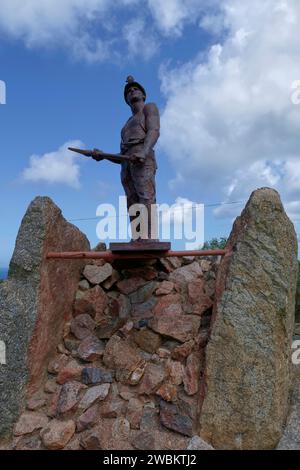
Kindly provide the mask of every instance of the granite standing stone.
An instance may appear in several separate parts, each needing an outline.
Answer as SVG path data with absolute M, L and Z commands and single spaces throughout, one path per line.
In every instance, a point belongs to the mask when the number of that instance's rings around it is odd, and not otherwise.
M 300 450 L 300 364 L 293 366 L 294 370 L 294 377 L 291 396 L 291 400 L 288 418 L 286 426 L 282 437 L 277 447 L 277 450 Z
M 73 302 L 83 266 L 85 262 L 78 260 L 63 262 L 59 260 L 46 260 L 46 254 L 50 251 L 86 251 L 90 249 L 88 240 L 79 230 L 64 219 L 59 208 L 47 197 L 37 197 L 30 205 L 22 221 L 18 234 L 15 248 L 9 269 L 8 280 L 0 284 L 0 337 L 6 346 L 6 365 L 0 365 L 0 438 L 10 434 L 14 423 L 19 414 L 27 394 L 33 394 L 44 380 L 47 369 L 47 364 L 55 352 L 58 340 L 62 335 L 64 324 L 71 318 Z
M 272 449 L 276 446 L 282 434 L 287 415 L 290 381 L 291 347 L 295 310 L 295 298 L 297 274 L 297 238 L 293 225 L 287 216 L 282 205 L 279 194 L 273 189 L 263 188 L 253 192 L 241 216 L 236 219 L 226 247 L 233 251 L 223 258 L 218 272 L 211 338 L 207 346 L 205 376 L 205 394 L 200 417 L 200 436 L 217 449 Z

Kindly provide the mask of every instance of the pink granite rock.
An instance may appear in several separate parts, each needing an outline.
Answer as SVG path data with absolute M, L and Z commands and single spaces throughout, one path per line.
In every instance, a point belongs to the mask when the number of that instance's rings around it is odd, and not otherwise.
M 93 406 L 92 406 L 79 416 L 76 422 L 76 426 L 77 432 L 81 432 L 91 427 L 96 423 L 99 418 L 99 405 L 97 404 Z
M 27 408 L 32 411 L 35 411 L 43 407 L 46 403 L 46 401 L 45 396 L 40 393 L 38 393 L 34 395 L 27 401 Z
M 125 401 L 118 398 L 113 398 L 100 403 L 100 414 L 102 418 L 116 418 L 122 415 L 125 411 L 126 407 L 126 403 Z
M 190 440 L 187 447 L 187 450 L 193 451 L 214 450 L 214 448 L 209 444 L 202 439 L 197 435 L 194 435 Z
M 92 319 L 90 315 L 86 314 L 82 314 L 77 316 L 72 320 L 71 325 L 71 331 L 74 335 L 76 338 L 81 340 L 85 338 L 90 335 L 94 330 L 96 325 L 94 320 Z
M 105 369 L 98 367 L 85 367 L 82 371 L 81 379 L 84 384 L 89 385 L 93 384 L 91 385 L 106 383 L 112 383 L 113 381 L 114 375 L 114 371 L 105 370 Z
M 106 346 L 103 358 L 103 361 L 106 366 L 111 369 L 116 369 L 116 375 L 119 380 L 124 383 L 128 382 L 131 375 L 140 365 L 142 361 L 137 349 L 130 345 L 128 341 L 122 339 L 118 336 L 114 335 L 108 342 Z
M 162 347 L 160 348 L 158 348 L 157 353 L 160 358 L 162 358 L 166 359 L 171 356 L 171 351 L 169 349 Z
M 69 360 L 69 357 L 66 355 L 62 354 L 58 354 L 49 362 L 48 367 L 48 372 L 52 374 L 58 374 L 60 370 L 64 367 Z
M 146 280 L 141 277 L 132 277 L 130 278 L 124 279 L 120 281 L 117 283 L 117 287 L 121 293 L 126 295 L 130 294 L 134 292 L 139 288 L 146 284 Z
M 172 384 L 176 385 L 180 385 L 183 381 L 184 368 L 180 361 L 174 361 L 170 359 L 169 359 L 166 364 L 166 372 L 168 376 L 168 381 Z
M 108 339 L 121 328 L 126 324 L 130 314 L 131 307 L 129 299 L 125 295 L 113 292 L 109 293 L 114 295 L 113 297 L 109 296 L 109 303 L 104 315 L 100 319 L 97 326 L 97 334 L 98 338 L 103 339 Z
M 74 316 L 85 314 L 89 314 L 94 319 L 97 324 L 102 320 L 105 310 L 108 304 L 108 300 L 107 296 L 102 288 L 98 285 L 84 292 L 81 298 L 76 300 L 74 306 Z
M 14 436 L 20 436 L 25 434 L 29 434 L 36 430 L 43 428 L 48 424 L 49 419 L 43 413 L 33 412 L 25 412 L 21 414 L 21 415 L 18 421 L 15 426 L 14 431 Z
M 160 416 L 161 424 L 172 431 L 177 432 L 186 436 L 193 436 L 193 423 L 191 418 L 186 414 L 182 412 L 178 406 L 174 404 L 168 403 L 162 400 L 160 403 Z
M 112 267 L 109 263 L 105 263 L 105 264 L 101 266 L 93 265 L 89 265 L 85 266 L 83 273 L 84 277 L 93 285 L 100 284 L 111 276 L 113 271 Z
M 192 339 L 177 347 L 172 350 L 171 357 L 176 360 L 182 361 L 186 359 L 191 353 L 195 345 L 195 341 Z
M 36 434 L 32 434 L 34 435 L 25 435 L 17 439 L 17 441 L 14 447 L 13 446 L 13 450 L 31 451 L 36 450 L 41 450 L 42 443 L 40 437 Z
M 52 420 L 46 428 L 42 431 L 41 436 L 45 447 L 50 450 L 56 450 L 63 449 L 67 444 L 73 436 L 75 432 L 75 424 L 73 420 L 64 421 Z
M 4 368 L 0 368 L 0 384 L 4 384 L 0 394 L 3 398 L 0 404 L 1 413 L 0 428 L 0 436 L 9 433 L 25 404 L 25 398 L 38 391 L 47 378 L 47 365 L 55 353 L 58 342 L 62 336 L 65 323 L 71 318 L 74 298 L 82 269 L 85 264 L 85 260 L 71 260 L 65 263 L 60 260 L 47 259 L 46 255 L 50 252 L 75 251 L 89 251 L 89 241 L 78 229 L 63 218 L 61 211 L 48 197 L 37 197 L 30 204 L 24 216 L 19 230 L 13 255 L 10 263 L 9 280 L 0 286 L 1 309 L 1 325 L 6 327 L 1 330 L 1 339 L 6 345 L 7 356 L 9 360 Z M 9 393 L 5 393 L 5 387 L 9 383 Z
M 164 400 L 168 402 L 172 402 L 176 401 L 177 397 L 177 388 L 176 386 L 169 383 L 165 383 L 157 390 L 156 394 L 162 398 Z
M 141 362 L 140 365 L 137 366 L 131 374 L 128 380 L 128 383 L 132 385 L 137 385 L 141 380 L 143 376 L 145 371 L 146 364 L 145 362 Z
M 277 191 L 269 188 L 260 188 L 252 193 L 241 215 L 235 220 L 232 231 L 226 244 L 227 254 L 222 258 L 217 277 L 215 301 L 210 339 L 206 349 L 204 398 L 201 409 L 199 428 L 201 437 L 217 449 L 257 450 L 272 449 L 277 446 L 286 422 L 291 376 L 291 348 L 295 315 L 295 296 L 298 266 L 297 255 L 297 238 L 293 224 L 287 216 Z
M 113 270 L 111 276 L 106 280 L 102 283 L 102 285 L 105 289 L 109 290 L 116 282 L 120 280 L 120 275 L 118 271 L 114 269 Z
M 57 408 L 57 414 L 60 415 L 69 412 L 73 410 L 77 407 L 80 397 L 80 393 L 85 387 L 84 385 L 74 381 L 66 382 L 62 387 L 60 391 Z
M 143 413 L 143 402 L 137 398 L 133 398 L 129 400 L 127 409 L 126 418 L 129 421 L 131 429 L 138 429 L 140 428 L 140 424 Z
M 213 303 L 212 299 L 206 294 L 205 289 L 205 284 L 203 279 L 195 279 L 188 284 L 188 298 L 192 306 L 191 313 L 196 313 L 194 314 L 200 315 L 211 307 L 212 307 Z
M 199 384 L 200 357 L 196 353 L 192 353 L 192 354 L 188 356 L 186 365 L 183 378 L 185 392 L 189 395 L 194 395 L 198 392 Z
M 1 337 L 7 348 L 7 354 L 10 359 L 4 369 L 5 383 L 10 383 L 9 395 L 5 394 L 5 404 L 1 402 L 0 406 L 1 410 L 0 435 L 13 427 L 21 408 L 25 405 L 24 397 L 32 395 L 41 387 L 47 376 L 47 365 L 55 353 L 59 338 L 62 337 L 64 325 L 70 320 L 72 313 L 72 305 L 82 269 L 85 264 L 85 260 L 71 260 L 66 263 L 56 260 L 49 260 L 45 258 L 49 252 L 76 251 L 88 251 L 90 247 L 86 236 L 80 232 L 78 228 L 66 221 L 62 215 L 61 211 L 49 197 L 37 197 L 30 204 L 24 216 L 19 230 L 13 255 L 10 264 L 9 281 L 0 295 L 1 300 L 5 300 L 6 305 L 1 313 L 1 324 L 7 325 Z M 2 372 L 0 370 L 0 383 L 3 383 Z M 14 321 L 10 320 L 12 310 Z M 13 310 L 9 309 L 11 302 Z
M 153 432 L 149 431 L 141 431 L 132 437 L 131 442 L 135 449 L 142 450 L 155 450 L 155 436 Z
M 157 314 L 162 314 L 170 312 L 176 312 L 180 313 L 183 311 L 182 306 L 182 300 L 180 294 L 176 293 L 177 294 L 171 294 L 160 297 L 153 310 L 155 316 Z
M 66 365 L 59 373 L 57 377 L 57 383 L 61 384 L 62 385 L 67 382 L 70 381 L 76 380 L 80 380 L 83 367 L 83 366 L 79 365 L 77 361 L 73 359 L 66 364 Z
M 77 353 L 78 353 L 78 357 L 83 360 L 88 362 L 92 362 L 96 360 L 101 358 L 103 355 L 105 347 L 104 343 L 95 336 L 91 335 L 87 337 L 80 343 Z
M 149 326 L 156 332 L 162 335 L 174 338 L 182 342 L 188 341 L 192 339 L 197 335 L 200 325 L 201 320 L 199 316 L 186 314 L 179 312 L 178 308 L 169 307 L 169 309 L 163 311 L 157 312 L 154 318 L 150 320 Z
M 185 286 L 192 281 L 202 276 L 202 270 L 198 262 L 197 263 L 196 261 L 188 265 L 184 266 L 183 266 L 177 269 L 170 274 L 169 279 L 171 281 L 172 281 L 177 284 L 183 286 Z
M 164 380 L 165 376 L 165 370 L 163 366 L 150 363 L 149 362 L 146 366 L 144 375 L 141 383 L 139 389 L 139 393 L 149 395 L 153 393 L 157 390 Z
M 174 283 L 170 281 L 162 281 L 158 286 L 155 292 L 157 296 L 161 295 L 165 295 L 169 294 L 173 291 L 174 287 Z
M 46 393 L 51 393 L 51 394 L 57 391 L 58 390 L 58 386 L 54 379 L 50 379 L 46 381 L 44 389 Z
M 93 430 L 91 430 L 86 433 L 82 433 L 80 440 L 80 446 L 85 450 L 102 450 L 102 447 L 100 439 L 98 433 Z
M 103 400 L 107 397 L 110 388 L 110 384 L 100 384 L 102 385 L 95 386 L 90 388 L 86 391 L 79 404 L 79 408 L 85 410 L 97 402 Z
M 160 346 L 162 341 L 160 336 L 152 331 L 148 329 L 144 329 L 136 332 L 135 333 L 133 337 L 136 344 L 142 349 L 147 352 L 151 353 L 155 353 L 156 351 Z
M 181 259 L 178 257 L 170 257 L 166 258 L 162 258 L 161 257 L 160 262 L 168 273 L 170 273 L 177 269 L 181 267 Z
M 47 416 L 52 417 L 52 418 L 57 416 L 57 411 L 58 405 L 61 389 L 62 388 L 61 386 L 57 386 L 57 388 L 51 396 L 47 410 Z

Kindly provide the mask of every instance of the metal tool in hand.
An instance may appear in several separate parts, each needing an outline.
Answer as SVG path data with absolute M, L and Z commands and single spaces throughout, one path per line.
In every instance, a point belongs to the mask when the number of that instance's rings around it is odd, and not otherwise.
M 103 159 L 112 160 L 118 163 L 120 163 L 123 161 L 132 161 L 132 157 L 124 155 L 118 154 L 113 154 L 105 153 L 100 150 L 96 149 L 92 150 L 85 150 L 77 148 L 69 147 L 68 148 L 69 150 L 83 155 L 89 157 L 96 157 L 94 158 L 100 157 L 100 159 Z

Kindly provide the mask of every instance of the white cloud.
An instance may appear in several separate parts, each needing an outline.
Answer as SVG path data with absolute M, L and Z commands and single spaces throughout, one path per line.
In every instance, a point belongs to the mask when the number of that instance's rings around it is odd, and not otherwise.
M 184 240 L 185 242 L 186 249 L 195 249 L 204 244 L 204 208 L 203 204 L 193 202 L 187 198 L 177 197 L 174 204 L 170 206 L 166 204 L 159 204 L 158 207 L 159 218 L 161 230 L 161 237 L 168 240 L 173 235 L 175 240 Z
M 140 0 L 117 0 L 113 2 L 106 0 L 0 0 L 0 33 L 17 40 L 22 40 L 28 48 L 38 47 L 49 48 L 65 48 L 74 58 L 92 63 L 118 57 L 118 53 L 114 46 L 120 34 L 119 24 L 114 17 L 122 8 L 130 8 Z
M 161 67 L 162 90 L 167 100 L 162 117 L 161 148 L 168 154 L 176 169 L 176 176 L 170 187 L 178 192 L 181 187 L 199 187 L 199 196 L 204 199 L 204 195 L 214 192 L 215 198 L 236 200 L 240 198 L 248 198 L 251 191 L 261 186 L 272 186 L 280 189 L 284 202 L 295 201 L 300 197 L 299 137 L 300 133 L 300 107 L 291 103 L 292 83 L 300 77 L 299 47 L 300 41 L 300 5 L 298 0 L 243 0 L 222 0 L 218 10 L 200 21 L 201 25 L 219 33 L 221 29 L 220 18 L 223 18 L 223 25 L 226 37 L 210 49 L 205 57 L 199 54 L 194 60 L 179 67 Z M 228 214 L 229 206 L 223 206 L 214 213 L 219 216 Z
M 193 4 L 198 3 L 204 3 L 200 2 L 187 0 L 148 0 L 148 4 L 151 12 L 157 23 L 161 31 L 165 34 L 175 33 L 176 34 L 180 34 L 182 30 L 183 24 L 186 20 L 187 21 L 190 17 L 189 13 L 191 9 Z
M 205 14 L 200 20 L 199 25 L 205 30 L 211 33 L 216 36 L 220 36 L 224 31 L 226 28 L 225 20 L 224 16 L 220 10 L 219 12 L 209 13 Z
M 159 46 L 159 43 L 154 33 L 146 22 L 144 18 L 138 17 L 127 23 L 123 29 L 123 35 L 128 47 L 128 50 L 131 57 L 140 56 L 142 50 L 142 55 L 145 60 L 149 60 L 157 51 Z
M 208 17 L 209 13 L 219 2 L 219 0 L 147 0 L 148 6 L 159 30 L 165 35 L 173 35 L 178 36 L 182 34 L 184 26 L 187 24 L 195 23 L 201 19 L 204 14 Z
M 166 204 L 161 204 L 160 211 L 161 213 L 162 223 L 169 223 L 169 219 L 173 223 L 183 223 L 184 219 L 192 220 L 193 216 L 193 211 L 196 207 L 196 203 L 192 201 L 187 198 L 177 197 L 174 203 L 170 206 Z
M 78 157 L 67 149 L 70 147 L 84 147 L 84 144 L 78 140 L 76 140 L 67 142 L 60 147 L 57 151 L 46 153 L 42 155 L 31 155 L 30 160 L 29 167 L 24 170 L 22 174 L 22 178 L 24 181 L 54 183 L 58 183 L 67 185 L 77 189 L 80 187 L 80 183 L 79 179 L 80 173 L 79 166 L 76 162 Z
M 300 159 L 291 158 L 284 161 L 278 160 L 272 161 L 262 160 L 252 163 L 248 169 L 243 171 L 239 170 L 235 171 L 229 185 L 224 189 L 225 201 L 241 201 L 246 202 L 250 194 L 254 189 L 262 187 L 270 187 L 279 191 L 283 204 L 288 215 L 295 224 L 300 223 L 300 186 L 299 182 L 300 176 Z M 240 213 L 241 205 L 227 205 L 225 204 L 214 209 L 214 215 L 218 218 L 228 218 L 232 220 Z
M 108 0 L 0 0 L 0 33 L 17 40 L 21 40 L 30 48 L 65 48 L 72 57 L 92 63 L 102 61 L 107 59 L 118 62 L 126 57 L 134 58 L 137 52 L 143 51 L 142 58 L 148 61 L 158 49 L 163 35 L 169 35 L 177 36 L 181 34 L 184 26 L 189 23 L 194 23 L 199 19 L 207 5 L 207 0 L 116 0 L 112 1 Z M 217 0 L 210 0 L 209 5 Z M 124 28 L 124 18 L 126 18 L 126 25 Z

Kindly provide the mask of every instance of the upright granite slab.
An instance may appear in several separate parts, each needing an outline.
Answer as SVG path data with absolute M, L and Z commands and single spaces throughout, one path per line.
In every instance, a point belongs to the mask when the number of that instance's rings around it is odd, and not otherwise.
M 59 208 L 47 197 L 37 197 L 30 205 L 24 217 L 17 237 L 16 244 L 9 270 L 8 280 L 0 284 L 0 340 L 4 342 L 6 347 L 6 365 L 0 365 L 0 438 L 10 434 L 14 422 L 24 402 L 25 397 L 35 392 L 43 382 L 47 370 L 46 366 L 54 352 L 66 321 L 71 318 L 74 298 L 84 261 L 58 261 L 45 259 L 47 251 L 85 251 L 90 249 L 88 240 L 79 230 L 64 219 Z
M 278 444 L 277 450 L 300 450 L 300 364 L 298 364 L 293 366 L 293 380 L 291 394 L 291 398 L 289 412 L 286 426 L 283 435 Z M 297 353 L 297 358 L 299 358 L 300 353 Z M 299 344 L 297 348 L 299 350 Z
M 300 261 L 298 261 L 298 279 L 297 284 L 296 299 L 296 303 L 295 326 L 295 333 L 297 337 L 297 339 L 300 339 Z
M 297 238 L 293 225 L 287 216 L 282 205 L 279 194 L 273 189 L 263 188 L 253 192 L 241 216 L 236 219 L 226 247 L 232 250 L 222 261 L 218 272 L 211 338 L 207 348 L 206 357 L 205 383 L 200 418 L 200 436 L 217 449 L 274 449 L 282 435 L 287 415 L 292 351 L 291 347 L 295 312 L 295 298 L 297 275 Z

